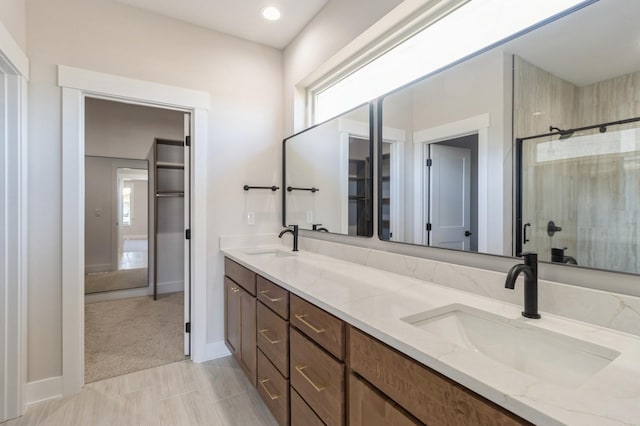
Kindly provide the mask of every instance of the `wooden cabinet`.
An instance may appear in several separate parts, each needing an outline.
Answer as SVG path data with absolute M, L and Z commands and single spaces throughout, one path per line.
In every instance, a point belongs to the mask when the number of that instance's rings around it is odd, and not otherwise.
M 402 411 L 397 405 L 370 386 L 365 381 L 353 374 L 349 374 L 349 425 L 356 426 L 382 426 L 386 425 L 401 426 L 414 426 L 422 424 Z
M 241 291 L 238 285 L 225 276 L 224 281 L 225 315 L 225 338 L 226 344 L 230 351 L 235 355 L 240 351 L 240 329 Z
M 320 418 L 328 425 L 343 425 L 345 421 L 345 396 L 344 365 L 295 329 L 291 327 L 290 334 L 290 377 L 291 385 Z
M 258 349 L 258 366 L 257 381 L 258 385 L 257 389 L 259 394 L 280 426 L 287 426 L 289 422 L 289 383 L 287 379 L 283 377 L 263 353 Z
M 400 353 L 353 327 L 348 327 L 349 355 L 349 367 L 419 420 L 429 425 L 520 425 L 529 423 L 445 377 Z
M 291 295 L 290 301 L 291 305 L 290 319 L 290 323 L 338 359 L 343 360 L 345 348 L 345 330 L 343 321 L 295 295 Z
M 267 357 L 285 378 L 289 378 L 289 326 L 288 322 L 281 318 L 260 302 L 257 303 L 257 341 L 258 347 Z
M 229 349 L 234 355 L 245 372 L 252 384 L 256 385 L 257 350 L 256 343 L 256 298 L 247 290 L 252 288 L 255 295 L 255 273 L 244 267 L 225 258 L 225 271 L 226 275 L 224 279 L 225 285 L 225 341 Z
M 363 425 L 370 426 L 407 426 L 419 424 L 440 425 L 529 425 L 526 421 L 359 330 L 233 261 L 225 259 L 224 295 L 225 299 L 225 341 L 271 412 L 281 426 Z
M 291 426 L 325 426 L 325 425 L 316 414 L 292 387 L 290 390 L 290 412 Z
M 289 292 L 266 279 L 258 275 L 256 280 L 257 286 L 257 298 L 262 303 L 285 320 L 289 320 Z

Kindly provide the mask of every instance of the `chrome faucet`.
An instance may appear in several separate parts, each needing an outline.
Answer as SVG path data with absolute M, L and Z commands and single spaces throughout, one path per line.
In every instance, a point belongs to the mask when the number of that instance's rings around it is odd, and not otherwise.
M 533 252 L 521 253 L 524 258 L 524 264 L 519 264 L 512 267 L 509 271 L 506 278 L 505 288 L 514 289 L 516 280 L 520 273 L 525 274 L 524 307 L 523 316 L 529 318 L 538 319 L 541 317 L 538 311 L 538 294 L 537 253 Z
M 291 233 L 293 236 L 293 251 L 298 251 L 298 225 L 289 225 L 289 228 L 282 230 L 279 235 L 279 238 L 282 238 L 283 235 L 287 233 Z

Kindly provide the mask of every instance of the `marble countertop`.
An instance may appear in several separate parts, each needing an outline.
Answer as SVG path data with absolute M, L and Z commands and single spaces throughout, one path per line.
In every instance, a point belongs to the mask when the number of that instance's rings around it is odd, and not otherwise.
M 225 255 L 297 295 L 315 304 L 336 316 L 512 412 L 535 424 L 607 425 L 640 424 L 640 337 L 542 312 L 542 318 L 538 320 L 527 319 L 521 316 L 522 307 L 409 277 L 313 253 L 301 251 L 293 256 L 276 256 L 272 254 L 252 254 L 252 248 L 221 249 Z M 463 348 L 400 320 L 405 317 L 455 303 L 465 305 L 608 348 L 621 353 L 616 359 L 579 386 L 563 386 L 548 382 L 506 366 L 471 350 Z

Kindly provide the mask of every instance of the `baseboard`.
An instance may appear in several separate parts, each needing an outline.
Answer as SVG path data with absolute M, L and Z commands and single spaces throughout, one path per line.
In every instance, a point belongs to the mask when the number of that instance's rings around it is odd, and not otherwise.
M 208 361 L 224 357 L 232 355 L 228 349 L 223 339 L 218 341 L 212 342 L 206 344 L 205 353 L 205 361 Z
M 116 300 L 147 296 L 153 295 L 153 287 L 151 286 L 138 288 L 122 290 L 118 290 L 103 292 L 85 294 L 85 304 L 102 302 Z M 177 281 L 179 282 L 158 283 L 158 294 L 165 294 L 179 292 L 184 290 L 183 285 L 183 281 Z
M 62 376 L 54 377 L 27 383 L 26 390 L 27 407 L 39 403 L 51 400 L 62 398 Z
M 113 266 L 110 262 L 109 264 L 103 264 L 85 265 L 85 274 L 91 273 L 95 273 L 108 272 L 113 270 Z
M 175 281 L 177 282 L 172 282 L 158 283 L 158 294 L 173 293 L 183 291 L 184 291 L 184 281 Z M 153 290 L 152 286 L 150 290 Z

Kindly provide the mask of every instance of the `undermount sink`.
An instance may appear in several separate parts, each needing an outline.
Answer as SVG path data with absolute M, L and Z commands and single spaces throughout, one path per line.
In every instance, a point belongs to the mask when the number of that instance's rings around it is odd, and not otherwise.
M 287 257 L 296 256 L 296 254 L 292 252 L 289 252 L 278 249 L 272 248 L 258 248 L 254 249 L 248 249 L 244 251 L 245 254 L 252 255 L 257 255 L 275 257 Z
M 402 318 L 401 320 L 461 347 L 534 377 L 569 388 L 577 388 L 619 356 L 619 352 L 605 347 L 530 325 L 520 320 L 510 319 L 464 305 L 454 304 Z

